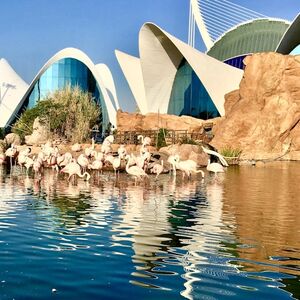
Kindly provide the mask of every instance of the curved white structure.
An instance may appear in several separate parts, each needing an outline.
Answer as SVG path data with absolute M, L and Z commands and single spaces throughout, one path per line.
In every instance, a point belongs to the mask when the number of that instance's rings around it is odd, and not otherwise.
M 185 59 L 197 75 L 216 107 L 220 115 L 224 115 L 224 95 L 229 92 L 238 88 L 243 75 L 243 71 L 225 64 L 197 50 L 166 32 L 154 24 L 150 23 L 146 23 L 142 27 L 139 34 L 139 45 L 140 59 L 132 57 L 126 54 L 116 51 L 117 58 L 139 107 L 140 111 L 144 114 L 150 112 L 168 113 L 168 109 L 175 77 L 181 62 Z
M 112 74 L 110 70 L 107 65 L 103 64 L 98 64 L 95 66 L 97 71 L 102 79 L 102 81 L 106 89 L 112 98 L 111 101 L 114 105 L 116 110 L 120 109 L 119 101 L 118 100 L 115 85 Z
M 14 114 L 9 117 L 8 123 L 12 121 L 15 115 L 18 113 L 27 97 L 29 96 L 37 82 L 48 68 L 53 64 L 58 61 L 65 58 L 72 58 L 77 60 L 84 64 L 91 72 L 97 83 L 104 99 L 104 101 L 108 114 L 109 120 L 112 125 L 116 126 L 116 110 L 108 93 L 108 90 L 112 91 L 113 99 L 117 104 L 118 102 L 112 77 L 107 67 L 105 71 L 105 83 L 101 76 L 101 71 L 104 67 L 97 68 L 88 56 L 80 50 L 75 48 L 65 48 L 57 53 L 47 61 L 45 65 L 41 69 L 35 77 L 27 90 L 23 95 L 16 108 L 15 109 Z
M 17 74 L 5 59 L 1 58 L 0 61 L 0 128 L 6 127 L 11 117 L 19 104 L 20 100 L 28 88 L 28 84 Z

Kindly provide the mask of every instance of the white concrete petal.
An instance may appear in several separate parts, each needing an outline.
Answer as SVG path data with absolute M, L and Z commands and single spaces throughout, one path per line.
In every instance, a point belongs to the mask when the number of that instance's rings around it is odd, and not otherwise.
M 117 50 L 115 52 L 116 56 L 124 75 L 126 79 L 140 111 L 142 114 L 146 114 L 149 111 L 146 99 L 145 92 L 143 76 L 140 61 L 140 59 Z
M 14 117 L 13 113 L 16 109 L 21 101 L 22 97 L 28 88 L 28 84 L 18 75 L 5 59 L 1 58 L 0 61 L 0 127 L 6 127 L 11 117 Z

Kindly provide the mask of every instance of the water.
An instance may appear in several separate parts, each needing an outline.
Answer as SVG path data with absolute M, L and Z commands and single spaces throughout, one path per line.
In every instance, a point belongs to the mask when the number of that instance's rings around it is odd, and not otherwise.
M 11 176 L 2 170 L 0 181 L 0 299 L 175 299 L 179 298 L 198 299 L 300 299 L 300 163 L 277 163 L 263 167 L 231 167 L 223 177 L 217 180 L 208 175 L 203 182 L 198 176 L 190 181 L 182 181 L 179 176 L 175 182 L 169 174 L 161 176 L 157 183 L 153 179 L 137 185 L 123 173 L 118 181 L 108 172 L 96 180 L 94 176 L 89 184 L 79 179 L 77 185 L 70 184 L 62 177 L 48 170 L 40 182 L 14 171 Z

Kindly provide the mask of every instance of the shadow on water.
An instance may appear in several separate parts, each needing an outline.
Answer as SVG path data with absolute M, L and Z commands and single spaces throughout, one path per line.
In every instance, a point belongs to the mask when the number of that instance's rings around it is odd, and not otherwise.
M 65 178 L 47 169 L 40 180 L 23 174 L 16 167 L 8 174 L 3 168 L 0 172 L 0 255 L 6 254 L 6 260 L 1 259 L 2 270 L 0 277 L 4 282 L 0 287 L 4 299 L 15 297 L 50 298 L 49 287 L 57 286 L 63 298 L 94 297 L 117 298 L 120 294 L 127 298 L 135 297 L 145 299 L 170 297 L 174 298 L 203 299 L 235 298 L 240 299 L 277 299 L 300 298 L 300 221 L 299 184 L 300 180 L 299 163 L 277 163 L 263 167 L 249 167 L 229 168 L 225 175 L 217 180 L 208 174 L 203 182 L 198 176 L 191 180 L 182 180 L 180 176 L 175 179 L 169 175 L 162 175 L 157 182 L 153 178 L 137 184 L 124 173 L 117 178 L 109 172 L 99 176 L 93 175 L 89 183 L 79 180 L 76 185 L 69 184 Z M 40 264 L 47 265 L 52 279 L 45 279 Z M 30 278 L 38 278 L 41 282 L 36 286 Z M 21 284 L 27 288 L 25 292 L 14 285 Z M 30 267 L 34 262 L 38 268 Z M 67 269 L 73 272 L 61 272 Z M 34 250 L 35 258 L 31 257 Z

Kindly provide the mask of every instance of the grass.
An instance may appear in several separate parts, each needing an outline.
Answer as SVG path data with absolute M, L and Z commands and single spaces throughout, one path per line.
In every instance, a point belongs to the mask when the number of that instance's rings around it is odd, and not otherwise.
M 242 150 L 237 148 L 228 147 L 224 147 L 226 148 L 221 149 L 220 154 L 226 158 L 239 158 L 242 152 Z

